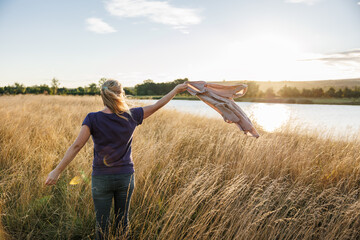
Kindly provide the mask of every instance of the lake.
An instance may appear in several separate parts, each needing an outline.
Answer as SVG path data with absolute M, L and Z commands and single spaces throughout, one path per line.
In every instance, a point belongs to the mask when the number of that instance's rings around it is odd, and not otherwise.
M 235 102 L 242 108 L 252 121 L 257 122 L 265 131 L 272 132 L 279 131 L 282 127 L 287 126 L 300 128 L 304 131 L 314 131 L 322 133 L 325 136 L 329 135 L 334 138 L 345 138 L 350 139 L 358 137 L 360 133 L 360 106 L 346 105 L 295 104 L 265 103 L 239 102 Z M 180 111 L 208 117 L 222 119 L 221 115 L 202 101 L 182 100 L 172 100 L 163 108 L 170 109 L 175 109 Z M 136 100 L 140 102 L 151 104 L 158 100 Z

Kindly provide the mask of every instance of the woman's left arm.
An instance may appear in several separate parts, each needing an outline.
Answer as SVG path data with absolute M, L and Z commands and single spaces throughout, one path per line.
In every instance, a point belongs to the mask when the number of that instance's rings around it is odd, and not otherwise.
M 54 170 L 50 172 L 45 183 L 45 185 L 51 185 L 56 184 L 57 181 L 61 173 L 71 161 L 72 161 L 88 140 L 90 136 L 90 130 L 88 126 L 87 125 L 83 125 L 80 130 L 80 132 L 74 143 L 69 147 L 65 154 L 63 158 Z

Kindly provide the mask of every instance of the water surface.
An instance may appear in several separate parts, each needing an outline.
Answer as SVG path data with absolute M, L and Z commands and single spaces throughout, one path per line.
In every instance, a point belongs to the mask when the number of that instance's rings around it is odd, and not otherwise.
M 256 121 L 265 131 L 272 132 L 278 131 L 286 125 L 295 126 L 312 131 L 317 131 L 332 135 L 337 138 L 342 138 L 351 136 L 356 138 L 360 133 L 360 106 L 348 105 L 332 105 L 310 104 L 292 104 L 270 103 L 235 102 L 242 108 L 252 121 Z M 180 111 L 208 117 L 222 119 L 221 115 L 202 101 L 182 100 L 172 100 L 163 108 L 171 109 L 175 109 Z M 137 100 L 146 104 L 152 104 L 157 100 Z

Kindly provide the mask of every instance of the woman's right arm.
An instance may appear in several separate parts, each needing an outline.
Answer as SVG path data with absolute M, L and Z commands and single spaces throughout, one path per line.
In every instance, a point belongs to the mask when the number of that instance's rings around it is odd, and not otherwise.
M 48 177 L 45 182 L 46 185 L 51 185 L 56 184 L 57 181 L 61 173 L 71 161 L 72 161 L 88 140 L 90 137 L 90 130 L 88 126 L 87 125 L 83 125 L 80 130 L 80 132 L 74 143 L 69 147 L 65 154 L 63 158 L 54 170 L 49 173 Z
M 185 83 L 181 84 L 179 84 L 172 90 L 167 94 L 164 96 L 154 104 L 143 107 L 144 113 L 144 115 L 143 119 L 145 119 L 154 113 L 169 102 L 175 95 L 184 91 L 187 89 L 187 84 Z

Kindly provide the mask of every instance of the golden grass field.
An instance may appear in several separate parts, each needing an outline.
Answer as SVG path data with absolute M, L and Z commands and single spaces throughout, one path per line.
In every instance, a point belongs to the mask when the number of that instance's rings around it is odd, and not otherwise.
M 335 141 L 328 137 L 319 137 L 319 133 L 300 133 L 287 127 L 276 133 L 267 133 L 259 130 L 262 136 L 258 139 L 244 136 L 234 124 L 228 124 L 220 119 L 212 119 L 161 109 L 146 120 L 135 130 L 133 144 L 133 156 L 136 174 L 136 185 L 131 204 L 130 221 L 132 239 L 338 239 L 360 239 L 360 143 L 358 139 L 351 141 Z M 94 239 L 95 218 L 90 185 L 93 148 L 91 139 L 62 174 L 56 186 L 45 187 L 44 183 L 48 174 L 57 164 L 76 137 L 82 122 L 88 112 L 102 110 L 101 97 L 41 96 L 0 96 L 0 239 Z M 68 184 L 76 176 L 80 176 L 79 184 L 73 185 Z

